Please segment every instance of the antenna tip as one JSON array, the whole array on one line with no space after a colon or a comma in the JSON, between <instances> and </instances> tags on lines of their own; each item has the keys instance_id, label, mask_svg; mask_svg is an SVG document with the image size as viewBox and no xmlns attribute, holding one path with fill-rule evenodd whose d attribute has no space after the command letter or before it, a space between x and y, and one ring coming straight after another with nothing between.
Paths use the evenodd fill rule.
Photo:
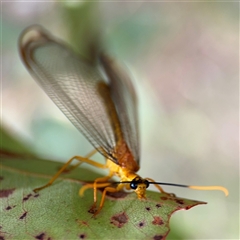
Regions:
<instances>
[{"instance_id":1,"label":"antenna tip","mask_svg":"<svg viewBox=\"0 0 240 240\"><path fill-rule=\"evenodd\" d=\"M222 191L224 192L225 196L228 196L229 194L228 188L227 190L225 187L222 187Z\"/></svg>"},{"instance_id":2,"label":"antenna tip","mask_svg":"<svg viewBox=\"0 0 240 240\"><path fill-rule=\"evenodd\" d=\"M189 188L199 190L218 190L224 192L225 196L228 196L229 194L229 193L228 189L222 186L189 186Z\"/></svg>"}]
</instances>

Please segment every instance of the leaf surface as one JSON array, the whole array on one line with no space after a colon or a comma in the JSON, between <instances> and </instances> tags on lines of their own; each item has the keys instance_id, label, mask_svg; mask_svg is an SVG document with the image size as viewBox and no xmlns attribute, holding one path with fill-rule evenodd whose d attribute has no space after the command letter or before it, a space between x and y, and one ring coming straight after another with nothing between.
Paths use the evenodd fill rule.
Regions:
<instances>
[{"instance_id":1,"label":"leaf surface","mask_svg":"<svg viewBox=\"0 0 240 240\"><path fill-rule=\"evenodd\" d=\"M0 196L2 216L0 236L4 239L62 239L165 239L169 231L169 220L173 212L183 209L188 209L199 204L204 204L204 202L189 200L149 191L147 193L147 200L141 200L137 199L135 193L127 193L121 192L117 194L112 194L107 196L104 206L100 213L94 218L89 211L93 203L93 190L87 190L82 198L77 193L85 181L91 181L97 177L97 174L86 169L80 168L74 170L70 173L64 174L49 187L35 194L32 189L44 185L50 178L60 167L61 163L37 159L14 157L14 158L6 157L2 161L0 177L1 185ZM98 193L98 200L101 196L101 190Z\"/></svg>"}]
</instances>

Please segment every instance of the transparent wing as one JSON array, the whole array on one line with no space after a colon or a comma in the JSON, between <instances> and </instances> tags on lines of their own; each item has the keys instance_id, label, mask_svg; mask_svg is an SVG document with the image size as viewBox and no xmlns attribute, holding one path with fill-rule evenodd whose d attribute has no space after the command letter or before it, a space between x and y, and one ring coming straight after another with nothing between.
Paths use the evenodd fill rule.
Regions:
<instances>
[{"instance_id":1,"label":"transparent wing","mask_svg":"<svg viewBox=\"0 0 240 240\"><path fill-rule=\"evenodd\" d=\"M106 56L102 55L100 59L109 81L111 96L112 99L116 108L122 131L124 141L126 142L136 161L139 163L140 159L139 152L140 148L139 141L138 127L137 104L137 98L131 80L121 67L117 65L117 63L110 59Z\"/></svg>"},{"instance_id":2,"label":"transparent wing","mask_svg":"<svg viewBox=\"0 0 240 240\"><path fill-rule=\"evenodd\" d=\"M102 62L110 83L106 82L98 69L76 55L62 42L54 38L46 31L39 26L33 26L24 31L20 39L20 50L22 58L28 69L32 75L54 102L69 119L86 137L99 152L113 161L117 163L117 159L113 158L116 145L124 139L128 145L136 161L139 162L138 145L137 120L136 115L136 98L131 84L127 76L117 68L105 57L102 58Z\"/></svg>"}]
</instances>

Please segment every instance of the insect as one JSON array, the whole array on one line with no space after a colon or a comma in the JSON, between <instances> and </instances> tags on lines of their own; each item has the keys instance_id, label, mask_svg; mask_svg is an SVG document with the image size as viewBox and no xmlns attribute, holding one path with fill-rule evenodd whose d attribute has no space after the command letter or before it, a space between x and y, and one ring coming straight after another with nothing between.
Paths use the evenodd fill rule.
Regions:
<instances>
[{"instance_id":1,"label":"insect","mask_svg":"<svg viewBox=\"0 0 240 240\"><path fill-rule=\"evenodd\" d=\"M130 79L127 73L114 61L107 56L103 54L99 56L99 66L97 67L92 65L87 61L75 54L66 44L52 36L49 32L40 26L36 25L25 29L20 37L19 43L20 55L28 70L38 83L78 130L84 134L94 147L96 149L84 157L78 156L72 157L52 178L47 184L33 190L36 192L50 186L55 180L71 163L74 159L79 161L78 166L82 163L86 163L99 168L105 169L109 169L109 174L105 177L98 178L92 183L86 184L80 189L79 194L82 195L86 189L93 188L94 196L94 202L92 209L95 215L99 213L104 204L105 196L107 192L116 192L125 189L130 190L134 190L139 199L146 199L146 190L150 184L154 184L159 191L163 193L165 191L159 185L169 185L204 190L222 190L227 196L228 192L226 188L219 186L192 186L176 184L156 182L150 178L142 178L136 173L139 169L139 163L140 159L139 150L137 107L137 97ZM106 160L105 164L97 163L90 159L97 151L104 156ZM97 188L104 188L99 207L97 208ZM118 176L121 181L113 183L109 180L114 176Z\"/></svg>"}]
</instances>

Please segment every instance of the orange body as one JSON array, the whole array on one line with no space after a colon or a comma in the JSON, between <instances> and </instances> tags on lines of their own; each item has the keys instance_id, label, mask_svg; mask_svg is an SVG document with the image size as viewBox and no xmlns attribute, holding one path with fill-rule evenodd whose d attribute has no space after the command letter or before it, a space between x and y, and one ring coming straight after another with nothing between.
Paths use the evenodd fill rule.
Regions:
<instances>
[{"instance_id":1,"label":"orange body","mask_svg":"<svg viewBox=\"0 0 240 240\"><path fill-rule=\"evenodd\" d=\"M139 199L146 198L146 189L147 187L145 183L144 185L143 179L133 171L132 171L127 168L121 167L110 160L107 160L106 165L110 172L114 172L113 173L120 178L120 182L132 182L135 178L135 181L137 181L141 180L142 182L137 185L137 189L133 190L136 192L137 196ZM122 190L123 189L131 190L130 183L122 183L124 184L119 184L116 189L118 191Z\"/></svg>"}]
</instances>

